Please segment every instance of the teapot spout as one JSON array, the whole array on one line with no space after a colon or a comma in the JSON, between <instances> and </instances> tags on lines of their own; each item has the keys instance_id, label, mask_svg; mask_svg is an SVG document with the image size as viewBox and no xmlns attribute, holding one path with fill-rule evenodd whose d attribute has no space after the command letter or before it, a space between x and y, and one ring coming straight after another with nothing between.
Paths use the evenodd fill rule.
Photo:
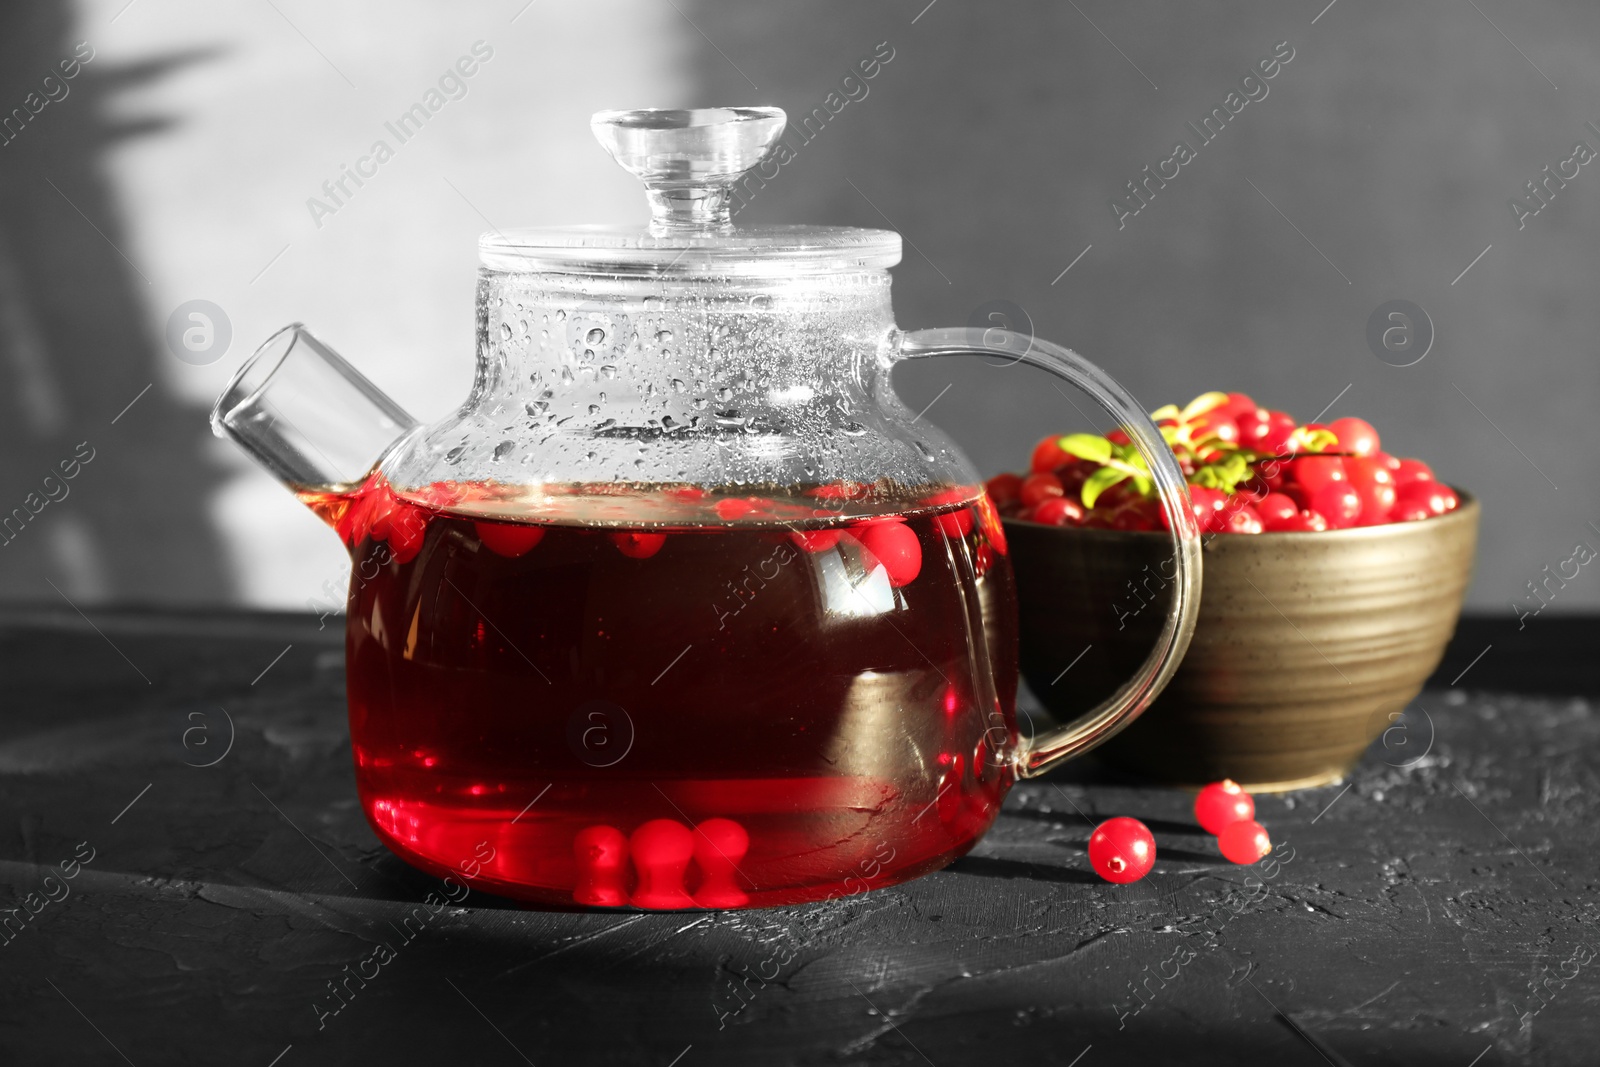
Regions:
<instances>
[{"instance_id":1,"label":"teapot spout","mask_svg":"<svg viewBox=\"0 0 1600 1067\"><path fill-rule=\"evenodd\" d=\"M355 489L398 440L419 423L336 352L309 333L301 323L293 323L274 334L236 371L210 414L213 432L234 442L327 521L335 516L314 502Z\"/></svg>"}]
</instances>

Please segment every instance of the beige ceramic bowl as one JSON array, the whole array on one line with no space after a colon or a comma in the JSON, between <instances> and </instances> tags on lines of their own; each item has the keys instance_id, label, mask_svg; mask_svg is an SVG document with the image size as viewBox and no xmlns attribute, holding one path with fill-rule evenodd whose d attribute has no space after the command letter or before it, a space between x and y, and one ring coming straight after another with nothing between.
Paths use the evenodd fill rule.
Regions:
<instances>
[{"instance_id":1,"label":"beige ceramic bowl","mask_svg":"<svg viewBox=\"0 0 1600 1067\"><path fill-rule=\"evenodd\" d=\"M1228 777L1255 791L1287 790L1334 782L1348 773L1372 740L1390 726L1438 664L1455 627L1473 564L1479 514L1478 501L1461 492L1457 510L1428 520L1327 532L1210 536L1205 546L1199 620L1184 662L1162 695L1137 721L1097 751L1109 763L1170 783L1193 786ZM1094 705L1132 673L1151 647L1169 596L1170 542L1165 534L1062 528L1009 519L1005 525L1019 594L1022 674L1046 708L1064 719Z\"/></svg>"}]
</instances>

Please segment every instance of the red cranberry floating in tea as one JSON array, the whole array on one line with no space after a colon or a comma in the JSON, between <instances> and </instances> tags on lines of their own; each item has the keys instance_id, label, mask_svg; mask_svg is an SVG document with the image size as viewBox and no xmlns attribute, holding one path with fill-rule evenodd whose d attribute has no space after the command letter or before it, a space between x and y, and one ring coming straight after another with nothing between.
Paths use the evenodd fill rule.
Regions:
<instances>
[{"instance_id":1,"label":"red cranberry floating in tea","mask_svg":"<svg viewBox=\"0 0 1600 1067\"><path fill-rule=\"evenodd\" d=\"M750 901L748 895L739 885L739 863L744 859L749 847L749 834L738 822L725 818L712 818L702 822L695 828L694 859L701 878L700 886L693 895L694 902L701 907L710 908L742 907Z\"/></svg>"},{"instance_id":2,"label":"red cranberry floating in tea","mask_svg":"<svg viewBox=\"0 0 1600 1067\"><path fill-rule=\"evenodd\" d=\"M611 826L597 825L585 828L576 834L573 841L573 854L577 870L577 880L573 890L573 899L578 903L592 906L619 907L629 903L626 886L629 853L628 840L620 831Z\"/></svg>"},{"instance_id":3,"label":"red cranberry floating in tea","mask_svg":"<svg viewBox=\"0 0 1600 1067\"><path fill-rule=\"evenodd\" d=\"M1091 834L1088 845L1088 855L1092 867L1099 876L1110 882L1124 884L1139 880L1152 869L1156 856L1155 842L1148 828L1139 820L1127 817L1117 817L1099 824Z\"/></svg>"},{"instance_id":4,"label":"red cranberry floating in tea","mask_svg":"<svg viewBox=\"0 0 1600 1067\"><path fill-rule=\"evenodd\" d=\"M974 515L972 507L962 507L955 510L945 510L936 516L935 522L949 538L960 538L971 532L974 524ZM971 490L951 489L925 497L921 502L924 506L943 508L948 506L969 503Z\"/></svg>"},{"instance_id":5,"label":"red cranberry floating in tea","mask_svg":"<svg viewBox=\"0 0 1600 1067\"><path fill-rule=\"evenodd\" d=\"M659 552L666 539L666 534L646 532L631 531L610 534L610 538L612 542L623 555L633 559L647 559Z\"/></svg>"},{"instance_id":6,"label":"red cranberry floating in tea","mask_svg":"<svg viewBox=\"0 0 1600 1067\"><path fill-rule=\"evenodd\" d=\"M655 819L645 823L635 830L629 839L629 849L638 882L630 901L634 907L646 909L674 909L694 906L695 902L685 889L687 869L696 847L694 833L681 823L670 819Z\"/></svg>"},{"instance_id":7,"label":"red cranberry floating in tea","mask_svg":"<svg viewBox=\"0 0 1600 1067\"><path fill-rule=\"evenodd\" d=\"M1232 863L1243 865L1253 864L1268 854L1272 848L1269 835L1261 824L1251 819L1229 823L1218 836L1218 844L1222 855Z\"/></svg>"},{"instance_id":8,"label":"red cranberry floating in tea","mask_svg":"<svg viewBox=\"0 0 1600 1067\"><path fill-rule=\"evenodd\" d=\"M545 528L539 525L495 522L474 522L474 529L483 544L498 555L508 558L520 557L535 548L545 535Z\"/></svg>"},{"instance_id":9,"label":"red cranberry floating in tea","mask_svg":"<svg viewBox=\"0 0 1600 1067\"><path fill-rule=\"evenodd\" d=\"M1195 800L1194 811L1198 823L1208 834L1218 835L1228 826L1236 822L1253 819L1255 811L1253 799L1236 783L1229 778L1206 785L1201 789Z\"/></svg>"},{"instance_id":10,"label":"red cranberry floating in tea","mask_svg":"<svg viewBox=\"0 0 1600 1067\"><path fill-rule=\"evenodd\" d=\"M742 518L756 516L760 517L769 516L773 511L774 501L758 497L745 497L743 498L726 498L718 501L712 509L721 520L732 521Z\"/></svg>"},{"instance_id":11,"label":"red cranberry floating in tea","mask_svg":"<svg viewBox=\"0 0 1600 1067\"><path fill-rule=\"evenodd\" d=\"M394 509L389 513L388 520L389 531L388 542L396 563L406 563L414 559L421 550L425 539L430 513L425 509L397 499Z\"/></svg>"},{"instance_id":12,"label":"red cranberry floating in tea","mask_svg":"<svg viewBox=\"0 0 1600 1067\"><path fill-rule=\"evenodd\" d=\"M891 520L880 520L856 527L853 532L868 556L867 570L872 570L874 563L881 564L888 576L891 585L897 588L910 584L919 575L922 564L922 548L916 533L902 522Z\"/></svg>"},{"instance_id":13,"label":"red cranberry floating in tea","mask_svg":"<svg viewBox=\"0 0 1600 1067\"><path fill-rule=\"evenodd\" d=\"M816 553L830 551L836 547L844 535L844 531L837 529L823 529L819 530L810 530L794 531L791 535L794 541L807 552Z\"/></svg>"}]
</instances>

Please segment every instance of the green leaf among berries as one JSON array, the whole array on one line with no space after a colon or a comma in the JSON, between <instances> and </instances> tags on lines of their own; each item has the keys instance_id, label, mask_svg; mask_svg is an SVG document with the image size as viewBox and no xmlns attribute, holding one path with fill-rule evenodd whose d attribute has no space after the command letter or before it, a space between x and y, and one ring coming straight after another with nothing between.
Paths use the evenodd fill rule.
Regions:
<instances>
[{"instance_id":1,"label":"green leaf among berries","mask_svg":"<svg viewBox=\"0 0 1600 1067\"><path fill-rule=\"evenodd\" d=\"M1109 488L1131 477L1130 472L1113 467L1106 466L1096 471L1086 479L1080 490L1080 498L1085 508L1093 508L1096 500Z\"/></svg>"},{"instance_id":2,"label":"green leaf among berries","mask_svg":"<svg viewBox=\"0 0 1600 1067\"><path fill-rule=\"evenodd\" d=\"M1295 429L1289 439L1289 446L1292 451L1311 453L1323 452L1338 445L1339 441L1338 436L1326 428L1310 429L1304 425Z\"/></svg>"},{"instance_id":3,"label":"green leaf among berries","mask_svg":"<svg viewBox=\"0 0 1600 1067\"><path fill-rule=\"evenodd\" d=\"M1113 456L1113 445L1106 437L1083 433L1077 433L1064 436L1058 441L1058 447L1064 452L1080 459L1097 464L1106 464Z\"/></svg>"},{"instance_id":4,"label":"green leaf among berries","mask_svg":"<svg viewBox=\"0 0 1600 1067\"><path fill-rule=\"evenodd\" d=\"M1223 392L1214 391L1202 394L1193 399L1177 416L1179 422L1187 422L1206 412L1228 403L1229 399L1228 395Z\"/></svg>"},{"instance_id":5,"label":"green leaf among berries","mask_svg":"<svg viewBox=\"0 0 1600 1067\"><path fill-rule=\"evenodd\" d=\"M1212 462L1198 467L1188 479L1191 484L1204 486L1233 494L1242 483L1250 481L1255 475L1251 455L1237 450L1233 451Z\"/></svg>"}]
</instances>

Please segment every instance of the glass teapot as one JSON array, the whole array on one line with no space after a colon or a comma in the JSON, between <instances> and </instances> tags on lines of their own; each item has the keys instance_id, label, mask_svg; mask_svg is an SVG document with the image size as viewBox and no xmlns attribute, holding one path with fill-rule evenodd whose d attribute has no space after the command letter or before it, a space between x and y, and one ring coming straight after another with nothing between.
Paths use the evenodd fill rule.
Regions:
<instances>
[{"instance_id":1,"label":"glass teapot","mask_svg":"<svg viewBox=\"0 0 1600 1067\"><path fill-rule=\"evenodd\" d=\"M732 908L812 901L892 884L938 869L967 851L992 823L1010 786L1106 739L1140 713L1176 669L1193 625L1199 590L1199 542L1180 470L1138 404L1103 372L1064 348L1004 330L897 330L891 315L889 268L899 262L902 239L892 231L803 225L737 229L730 218L740 179L763 159L786 124L778 108L600 112L591 124L602 145L646 186L652 220L642 230L593 227L492 232L480 237L476 380L466 403L445 419L423 427L297 323L271 337L235 375L212 413L213 426L273 472L340 534L353 556L346 632L349 719L359 801L377 836L407 862L440 876L473 865L487 890L555 907ZM1115 695L1079 720L1024 740L1016 727L1017 615L1004 531L975 471L947 437L903 406L888 381L897 360L959 353L998 356L1047 369L1079 387L1122 423L1144 454L1171 521L1177 595L1149 660Z\"/></svg>"}]
</instances>

